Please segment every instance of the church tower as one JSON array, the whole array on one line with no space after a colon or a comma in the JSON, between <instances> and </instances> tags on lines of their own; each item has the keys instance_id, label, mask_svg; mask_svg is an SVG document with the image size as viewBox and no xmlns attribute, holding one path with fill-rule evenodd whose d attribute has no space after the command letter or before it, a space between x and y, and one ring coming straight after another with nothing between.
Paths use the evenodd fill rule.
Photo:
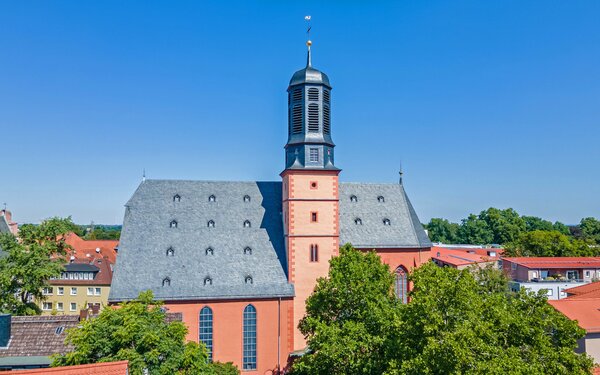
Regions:
<instances>
[{"instance_id":1,"label":"church tower","mask_svg":"<svg viewBox=\"0 0 600 375\"><path fill-rule=\"evenodd\" d=\"M339 244L339 169L334 166L334 145L331 135L331 85L326 74L312 67L311 54L311 40L307 42L308 51L306 67L298 71L292 76L288 89L288 139L285 149L285 168L281 175L283 181L282 188L284 230L287 252L289 282L294 284L295 296L292 308L288 312L290 341L288 345L292 351L302 349L306 346L304 338L297 328L299 322L305 314L305 301L315 288L317 278L327 275L330 258L338 254Z\"/></svg>"}]
</instances>

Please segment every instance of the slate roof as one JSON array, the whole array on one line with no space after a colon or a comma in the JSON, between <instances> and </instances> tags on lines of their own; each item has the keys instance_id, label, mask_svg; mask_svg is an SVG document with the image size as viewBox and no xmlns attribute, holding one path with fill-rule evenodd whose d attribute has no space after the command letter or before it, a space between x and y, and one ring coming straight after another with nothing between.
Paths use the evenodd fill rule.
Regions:
<instances>
[{"instance_id":1,"label":"slate roof","mask_svg":"<svg viewBox=\"0 0 600 375\"><path fill-rule=\"evenodd\" d=\"M340 229L340 244L351 243L354 247L371 249L386 248L418 248L431 247L432 245L419 220L402 184L340 183L339 193ZM384 225L383 220L388 219L391 225ZM356 197L355 203L351 199L352 195ZM356 223L356 219L360 219L361 225ZM378 197L383 197L383 201L379 202Z\"/></svg>"},{"instance_id":2,"label":"slate roof","mask_svg":"<svg viewBox=\"0 0 600 375\"><path fill-rule=\"evenodd\" d=\"M79 315L62 315L60 316L13 316L11 319L11 338L7 348L0 348L0 358L7 357L45 357L57 353L63 354L73 349L64 343L67 329L75 327L79 324ZM64 330L57 334L56 329L63 326Z\"/></svg>"},{"instance_id":3,"label":"slate roof","mask_svg":"<svg viewBox=\"0 0 600 375\"><path fill-rule=\"evenodd\" d=\"M151 289L159 300L193 300L289 297L294 295L293 286L286 281L287 264L283 233L281 182L231 182L164 180L146 180L138 188L126 205L124 222L109 300L115 302L136 298L140 291ZM432 246L402 186L397 184L340 183L340 243L350 242L357 248L422 248ZM243 254L246 246L252 249L252 255ZM245 282L246 276L252 276L252 285ZM174 256L166 256L169 248L173 248ZM178 223L176 228L169 227L173 219ZM215 227L208 228L209 219L214 221ZM204 285L207 277L212 280L212 285ZM213 251L213 256L205 253L209 246ZM357 217L361 218L362 225L354 224ZM246 220L250 221L251 228L243 227ZM350 202L351 195L357 196L357 202ZM390 219L390 226L383 223L385 218ZM208 200L212 194L215 198L214 203ZM246 195L250 197L250 202L243 201ZM176 195L180 197L180 201L173 201ZM162 286L166 278L171 282ZM385 201L377 201L381 195Z\"/></svg>"},{"instance_id":4,"label":"slate roof","mask_svg":"<svg viewBox=\"0 0 600 375\"><path fill-rule=\"evenodd\" d=\"M286 263L281 210L281 182L233 182L158 180L146 180L138 188L127 204L120 244L109 300L116 301L136 298L140 291L152 289L156 298L172 300L290 297L294 295L293 286L288 284L285 272ZM166 256L168 247L173 249L175 256ZM252 255L243 253L246 246L252 249ZM177 228L169 227L172 220L177 220ZM165 278L170 278L170 286L162 285ZM207 255L205 250L209 247L213 249L213 255ZM212 219L216 225L210 228L206 225ZM251 228L245 228L243 223L250 220ZM212 279L212 284L205 285L206 277ZM246 276L252 277L252 283L246 283ZM215 195L215 202L208 202L211 195ZM175 194L181 197L179 202L174 201ZM246 195L250 197L250 202L243 202Z\"/></svg>"},{"instance_id":5,"label":"slate roof","mask_svg":"<svg viewBox=\"0 0 600 375\"><path fill-rule=\"evenodd\" d=\"M10 227L4 215L0 215L0 233L11 233Z\"/></svg>"}]
</instances>

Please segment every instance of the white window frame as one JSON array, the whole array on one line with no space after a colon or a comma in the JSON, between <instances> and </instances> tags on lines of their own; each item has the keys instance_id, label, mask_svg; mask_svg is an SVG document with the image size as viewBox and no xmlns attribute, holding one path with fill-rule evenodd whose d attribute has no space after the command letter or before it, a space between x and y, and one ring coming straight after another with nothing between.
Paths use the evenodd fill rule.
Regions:
<instances>
[{"instance_id":1,"label":"white window frame","mask_svg":"<svg viewBox=\"0 0 600 375\"><path fill-rule=\"evenodd\" d=\"M75 302L70 302L70 311L77 311L77 303Z\"/></svg>"},{"instance_id":2,"label":"white window frame","mask_svg":"<svg viewBox=\"0 0 600 375\"><path fill-rule=\"evenodd\" d=\"M44 287L42 293L44 295L53 295L53 287Z\"/></svg>"},{"instance_id":3,"label":"white window frame","mask_svg":"<svg viewBox=\"0 0 600 375\"><path fill-rule=\"evenodd\" d=\"M320 153L319 148L311 147L309 149L309 162L314 163L318 163L320 160Z\"/></svg>"},{"instance_id":4,"label":"white window frame","mask_svg":"<svg viewBox=\"0 0 600 375\"><path fill-rule=\"evenodd\" d=\"M71 287L70 290L70 295L73 296L77 295L78 289L77 287Z\"/></svg>"},{"instance_id":5,"label":"white window frame","mask_svg":"<svg viewBox=\"0 0 600 375\"><path fill-rule=\"evenodd\" d=\"M64 295L64 287L57 287L57 295L61 296Z\"/></svg>"},{"instance_id":6,"label":"white window frame","mask_svg":"<svg viewBox=\"0 0 600 375\"><path fill-rule=\"evenodd\" d=\"M46 302L42 302L42 310L47 311L51 311L52 309L53 304L54 303L45 301ZM47 307L48 306L50 307Z\"/></svg>"},{"instance_id":7,"label":"white window frame","mask_svg":"<svg viewBox=\"0 0 600 375\"><path fill-rule=\"evenodd\" d=\"M94 291L94 295L99 296L101 295L101 287L96 287Z\"/></svg>"},{"instance_id":8,"label":"white window frame","mask_svg":"<svg viewBox=\"0 0 600 375\"><path fill-rule=\"evenodd\" d=\"M94 288L92 287L88 287L87 290L87 295L89 296L93 296L94 294Z\"/></svg>"},{"instance_id":9,"label":"white window frame","mask_svg":"<svg viewBox=\"0 0 600 375\"><path fill-rule=\"evenodd\" d=\"M57 302L56 305L56 310L59 311L64 311L64 303L62 302Z\"/></svg>"}]
</instances>

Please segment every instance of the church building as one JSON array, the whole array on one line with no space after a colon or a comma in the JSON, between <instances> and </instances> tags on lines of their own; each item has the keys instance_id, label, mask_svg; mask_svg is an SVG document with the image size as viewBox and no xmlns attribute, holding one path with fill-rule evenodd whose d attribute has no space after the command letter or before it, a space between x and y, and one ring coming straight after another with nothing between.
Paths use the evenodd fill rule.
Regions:
<instances>
[{"instance_id":1,"label":"church building","mask_svg":"<svg viewBox=\"0 0 600 375\"><path fill-rule=\"evenodd\" d=\"M277 181L228 181L146 180L142 182L126 205L118 259L115 267L109 302L114 303L135 299L141 291L152 290L156 298L164 301L169 312L180 313L189 330L187 339L206 344L211 361L234 362L244 374L275 374L285 369L290 353L304 350L307 342L296 326L305 313L305 301L314 289L317 278L328 275L329 260L338 254L340 246L346 243L365 251L375 250L396 276L395 292L406 303L408 290L407 273L431 258L431 244L409 200L402 184L348 183L338 181L341 171L335 164L331 117L332 87L326 74L312 67L309 41L306 67L294 73L288 86L288 139L285 148L285 167Z\"/></svg>"}]
</instances>

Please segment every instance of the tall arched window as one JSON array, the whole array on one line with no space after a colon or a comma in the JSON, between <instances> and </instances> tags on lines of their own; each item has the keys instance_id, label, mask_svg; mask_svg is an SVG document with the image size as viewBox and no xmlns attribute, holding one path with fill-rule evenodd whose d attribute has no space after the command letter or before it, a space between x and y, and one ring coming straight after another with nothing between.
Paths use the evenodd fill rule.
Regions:
<instances>
[{"instance_id":1,"label":"tall arched window","mask_svg":"<svg viewBox=\"0 0 600 375\"><path fill-rule=\"evenodd\" d=\"M401 265L395 271L395 293L398 299L400 299L402 303L407 303L407 274L405 270Z\"/></svg>"},{"instance_id":2,"label":"tall arched window","mask_svg":"<svg viewBox=\"0 0 600 375\"><path fill-rule=\"evenodd\" d=\"M252 305L247 305L244 310L243 315L243 363L242 370L256 370L257 366L257 339L256 341L257 333L257 315L255 307Z\"/></svg>"},{"instance_id":3,"label":"tall arched window","mask_svg":"<svg viewBox=\"0 0 600 375\"><path fill-rule=\"evenodd\" d=\"M213 313L211 307L206 306L201 309L199 316L199 340L206 346L208 354L208 358L209 362L212 362L213 356Z\"/></svg>"}]
</instances>

